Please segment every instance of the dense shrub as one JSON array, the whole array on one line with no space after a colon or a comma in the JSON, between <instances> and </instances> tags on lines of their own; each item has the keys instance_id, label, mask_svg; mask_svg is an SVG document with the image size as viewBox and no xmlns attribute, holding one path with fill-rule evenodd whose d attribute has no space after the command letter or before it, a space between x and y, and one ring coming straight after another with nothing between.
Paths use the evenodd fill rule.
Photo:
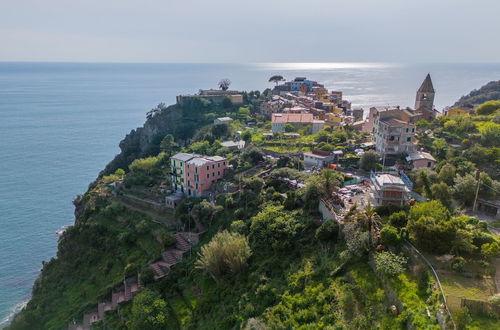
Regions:
<instances>
[{"instance_id":1,"label":"dense shrub","mask_svg":"<svg viewBox=\"0 0 500 330\"><path fill-rule=\"evenodd\" d=\"M389 276L393 277L404 272L407 261L406 257L389 252L384 251L376 254L375 257L375 265L377 272Z\"/></svg>"},{"instance_id":2,"label":"dense shrub","mask_svg":"<svg viewBox=\"0 0 500 330\"><path fill-rule=\"evenodd\" d=\"M381 238L381 244L385 245L386 246L396 246L400 244L401 238L398 232L398 229L395 227L388 225L389 226L384 226L380 232Z\"/></svg>"}]
</instances>

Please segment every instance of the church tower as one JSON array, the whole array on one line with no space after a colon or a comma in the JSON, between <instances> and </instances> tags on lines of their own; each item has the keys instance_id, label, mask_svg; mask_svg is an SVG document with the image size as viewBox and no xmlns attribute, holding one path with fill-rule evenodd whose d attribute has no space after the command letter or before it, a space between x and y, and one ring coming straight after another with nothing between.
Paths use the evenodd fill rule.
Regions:
<instances>
[{"instance_id":1,"label":"church tower","mask_svg":"<svg viewBox=\"0 0 500 330\"><path fill-rule=\"evenodd\" d=\"M421 85L416 94L415 111L423 113L424 118L429 120L435 118L434 109L434 100L435 92L430 75L428 74Z\"/></svg>"}]
</instances>

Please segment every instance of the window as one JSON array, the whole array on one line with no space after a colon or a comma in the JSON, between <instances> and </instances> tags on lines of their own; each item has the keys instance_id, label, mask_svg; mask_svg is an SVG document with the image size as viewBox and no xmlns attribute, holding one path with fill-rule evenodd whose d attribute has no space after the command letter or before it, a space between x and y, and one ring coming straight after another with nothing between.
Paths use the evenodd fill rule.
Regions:
<instances>
[{"instance_id":1,"label":"window","mask_svg":"<svg viewBox=\"0 0 500 330\"><path fill-rule=\"evenodd\" d=\"M409 132L409 128L406 128L406 132L408 133Z\"/></svg>"},{"instance_id":2,"label":"window","mask_svg":"<svg viewBox=\"0 0 500 330\"><path fill-rule=\"evenodd\" d=\"M209 176L211 175L207 174L207 178L211 177Z\"/></svg>"},{"instance_id":3,"label":"window","mask_svg":"<svg viewBox=\"0 0 500 330\"><path fill-rule=\"evenodd\" d=\"M213 178L215 176L215 172L213 172L212 175Z\"/></svg>"},{"instance_id":4,"label":"window","mask_svg":"<svg viewBox=\"0 0 500 330\"><path fill-rule=\"evenodd\" d=\"M217 175L220 176L220 171L219 172L218 170Z\"/></svg>"},{"instance_id":5,"label":"window","mask_svg":"<svg viewBox=\"0 0 500 330\"><path fill-rule=\"evenodd\" d=\"M407 137L407 142L411 142L411 137Z\"/></svg>"},{"instance_id":6,"label":"window","mask_svg":"<svg viewBox=\"0 0 500 330\"><path fill-rule=\"evenodd\" d=\"M223 163L224 167L226 164L225 160Z\"/></svg>"},{"instance_id":7,"label":"window","mask_svg":"<svg viewBox=\"0 0 500 330\"><path fill-rule=\"evenodd\" d=\"M412 128L412 133L415 132L415 128Z\"/></svg>"},{"instance_id":8,"label":"window","mask_svg":"<svg viewBox=\"0 0 500 330\"><path fill-rule=\"evenodd\" d=\"M219 165L216 167L220 168L220 163L216 164Z\"/></svg>"},{"instance_id":9,"label":"window","mask_svg":"<svg viewBox=\"0 0 500 330\"><path fill-rule=\"evenodd\" d=\"M429 161L427 164L427 168L428 166L430 168L432 165L431 161L430 163Z\"/></svg>"},{"instance_id":10,"label":"window","mask_svg":"<svg viewBox=\"0 0 500 330\"><path fill-rule=\"evenodd\" d=\"M215 167L215 164L212 164L212 169L216 168Z\"/></svg>"},{"instance_id":11,"label":"window","mask_svg":"<svg viewBox=\"0 0 500 330\"><path fill-rule=\"evenodd\" d=\"M394 136L390 136L390 140L389 138L390 141L394 141L395 137Z\"/></svg>"},{"instance_id":12,"label":"window","mask_svg":"<svg viewBox=\"0 0 500 330\"><path fill-rule=\"evenodd\" d=\"M206 167L208 171L210 168L209 166Z\"/></svg>"}]
</instances>

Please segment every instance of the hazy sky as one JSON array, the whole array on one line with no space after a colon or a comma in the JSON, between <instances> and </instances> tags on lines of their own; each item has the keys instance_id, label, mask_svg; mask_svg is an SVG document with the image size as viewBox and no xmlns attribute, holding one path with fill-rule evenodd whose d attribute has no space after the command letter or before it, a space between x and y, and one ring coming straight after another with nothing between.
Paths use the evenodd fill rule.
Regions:
<instances>
[{"instance_id":1,"label":"hazy sky","mask_svg":"<svg viewBox=\"0 0 500 330\"><path fill-rule=\"evenodd\" d=\"M247 1L227 0L0 0L0 61L177 62L325 62L348 61L447 62L500 62L500 1L496 0L306 0L253 0Z\"/></svg>"}]
</instances>

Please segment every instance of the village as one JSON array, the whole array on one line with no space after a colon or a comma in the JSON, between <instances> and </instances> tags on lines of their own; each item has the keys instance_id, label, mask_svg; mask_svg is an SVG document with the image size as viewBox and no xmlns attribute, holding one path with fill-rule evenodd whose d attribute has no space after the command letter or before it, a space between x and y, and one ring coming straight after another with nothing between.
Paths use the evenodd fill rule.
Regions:
<instances>
[{"instance_id":1,"label":"village","mask_svg":"<svg viewBox=\"0 0 500 330\"><path fill-rule=\"evenodd\" d=\"M436 162L430 151L418 146L416 123L422 120L431 121L440 116L454 116L459 110L440 112L434 108L435 91L430 75L427 75L416 93L414 108L396 106L388 107L372 107L367 111L361 108L352 108L351 103L344 99L342 91L329 91L320 83L301 77L279 84L284 79L280 76L270 78L278 83L258 106L257 113L271 123L271 128L266 122L258 128L254 118L249 117L243 129L252 134L251 143L261 146L268 160L286 157L297 158L302 164L304 172L319 171L325 168L340 171L348 177L346 186L337 192L346 210L354 203L376 206L403 205L416 201L426 201L418 192L413 190L413 183L406 172L420 168L434 169ZM173 209L186 197L214 197L218 190L211 185L223 181L225 173L231 166L228 158L217 156L205 156L192 153L179 153L171 156L171 185L173 194L166 198L165 205ZM178 103L189 98L202 98L220 104L226 96L234 105L243 103L243 96L236 91L208 90L198 95L184 95L177 98ZM344 141L336 146L321 140L323 130L331 131L352 130L356 135L355 139ZM219 145L232 151L233 156L243 152L249 141L242 138L242 130L236 130L233 140L223 141ZM480 199L474 207L485 210L494 220L500 216L497 203ZM371 170L367 171L359 168L358 164L362 156L370 150L375 151L378 158L372 159ZM227 117L215 118L213 125L230 125L236 118ZM225 187L231 186L231 182L226 182Z\"/></svg>"},{"instance_id":2,"label":"village","mask_svg":"<svg viewBox=\"0 0 500 330\"><path fill-rule=\"evenodd\" d=\"M199 94L177 96L177 102L180 106L192 102L202 102L224 108L237 107L237 112L227 112L225 116L213 118L213 122L207 129L212 136L219 136L220 140L207 141L202 135L193 144L180 146L171 137L165 138L160 147L168 157L156 179L138 185L127 182L127 178L134 178L134 162L130 167L131 171L124 180L120 175L112 177L109 187L117 201L129 208L147 214L156 222L168 225L175 221L177 210L181 208L192 215L191 201L203 199L214 205L225 194L241 194L243 181L259 178L288 187L282 191L274 191L273 199L289 200L295 190L305 189L307 178L313 175L328 175L322 172L335 173L341 184L320 199L317 208L323 222L334 220L342 226L351 210L375 207L400 209L431 200L426 175L436 168L438 161L432 154L437 152L434 147L427 147L418 138L434 134L421 123L429 123L440 117L451 117L468 113L472 109L448 109L441 113L434 108L435 91L429 74L417 90L414 108L395 106L388 107L353 108L350 102L344 99L342 91L329 91L320 83L301 76L285 82L282 76L273 76L270 80L275 86L258 95L253 94L253 102L248 102L249 96L240 91L229 90L227 81L219 90L201 90ZM177 223L174 245L162 251L159 258L148 263L156 282L165 276L199 241L207 229L195 216L193 226ZM124 279L122 286L114 291L111 301L101 301L95 310L84 315L83 325L74 323L69 326L73 329L86 329L93 323L103 320L105 312L115 310L121 302L130 301L141 288L138 275ZM486 198L476 193L467 212L483 220L492 233L496 233L495 225L500 217L498 198ZM437 273L426 258L421 255L423 262L428 263L438 280ZM414 246L408 245L416 256L422 254ZM382 223L375 231L379 237ZM498 270L495 281L500 284ZM433 198L440 200L439 191ZM445 295L439 283L444 301Z\"/></svg>"}]
</instances>

